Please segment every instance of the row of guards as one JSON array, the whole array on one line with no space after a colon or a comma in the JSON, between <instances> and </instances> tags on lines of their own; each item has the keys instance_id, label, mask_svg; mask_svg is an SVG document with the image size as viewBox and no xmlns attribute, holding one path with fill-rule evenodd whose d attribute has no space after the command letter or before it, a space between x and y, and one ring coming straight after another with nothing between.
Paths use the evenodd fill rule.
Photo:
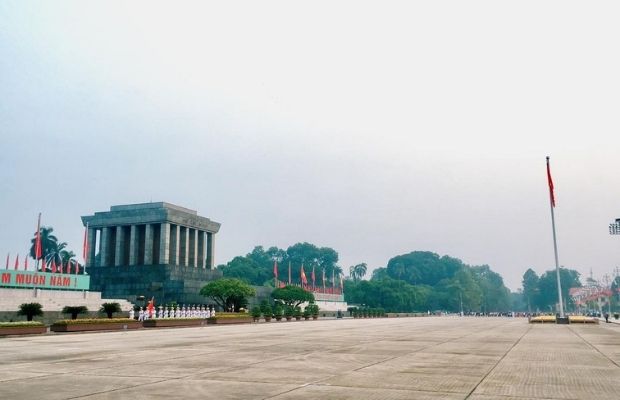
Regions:
<instances>
[{"instance_id":1,"label":"row of guards","mask_svg":"<svg viewBox=\"0 0 620 400\"><path fill-rule=\"evenodd\" d=\"M43 249L41 237L41 213L39 213L37 225L37 229L35 235L34 253L36 263L34 271L72 274L70 273L79 274L80 272L80 264L77 260L71 259L64 261L61 258L57 264L56 261L57 255L50 255L46 257L43 256ZM84 262L81 266L85 266L87 262L88 252L88 243L87 239L88 223L84 231L83 252L83 256ZM19 270L20 263L19 259L19 255L18 253L14 261L14 270ZM23 269L28 272L28 256L26 255L23 261ZM10 265L10 252L6 258L6 262L5 269L8 270ZM41 263L39 266L39 259Z\"/></svg>"},{"instance_id":2,"label":"row of guards","mask_svg":"<svg viewBox=\"0 0 620 400\"><path fill-rule=\"evenodd\" d=\"M300 276L301 280L300 284L296 284L294 285L299 286L306 290L318 293L333 294L342 294L344 287L344 279L342 274L339 274L339 287L336 287L334 272L332 269L332 283L331 287L326 287L326 283L325 268L322 269L322 286L317 286L316 283L315 267L312 268L311 277L312 284L309 284L307 277L305 273L303 263L301 264L300 271ZM288 283L278 280L278 264L275 260L273 270L275 282L275 286L280 288L289 285L293 285L291 278L291 264L289 261L288 272Z\"/></svg>"}]
</instances>

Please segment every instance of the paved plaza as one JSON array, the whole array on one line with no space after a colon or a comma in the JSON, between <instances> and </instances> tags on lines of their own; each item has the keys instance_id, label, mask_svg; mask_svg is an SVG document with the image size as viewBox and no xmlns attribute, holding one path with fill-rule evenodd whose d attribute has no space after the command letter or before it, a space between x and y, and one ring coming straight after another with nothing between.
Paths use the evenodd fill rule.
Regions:
<instances>
[{"instance_id":1,"label":"paved plaza","mask_svg":"<svg viewBox=\"0 0 620 400\"><path fill-rule=\"evenodd\" d=\"M620 325L529 325L525 319L429 317L423 318L309 321L102 333L62 334L0 338L0 399L278 399L477 399L620 399Z\"/></svg>"}]
</instances>

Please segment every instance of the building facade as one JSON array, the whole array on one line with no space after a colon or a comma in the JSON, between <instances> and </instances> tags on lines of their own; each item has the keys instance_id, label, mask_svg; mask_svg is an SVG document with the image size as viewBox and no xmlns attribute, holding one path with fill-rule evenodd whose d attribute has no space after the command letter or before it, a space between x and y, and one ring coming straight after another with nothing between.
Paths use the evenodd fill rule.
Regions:
<instances>
[{"instance_id":1,"label":"building facade","mask_svg":"<svg viewBox=\"0 0 620 400\"><path fill-rule=\"evenodd\" d=\"M181 304L206 303L205 299L198 294L201 287L209 281L222 276L214 267L215 237L220 228L220 224L198 215L196 211L163 202L112 206L109 211L97 212L93 215L82 217L82 221L88 228L87 234L88 252L86 270L91 277L91 290L101 291L104 298L125 298L134 302L142 296L149 299L154 296L158 304L175 301Z\"/></svg>"}]
</instances>

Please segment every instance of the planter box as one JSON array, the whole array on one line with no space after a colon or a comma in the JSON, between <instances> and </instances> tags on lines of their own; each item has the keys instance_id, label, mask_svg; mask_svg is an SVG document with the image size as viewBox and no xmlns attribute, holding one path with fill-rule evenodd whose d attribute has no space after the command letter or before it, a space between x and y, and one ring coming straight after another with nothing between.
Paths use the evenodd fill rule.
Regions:
<instances>
[{"instance_id":1,"label":"planter box","mask_svg":"<svg viewBox=\"0 0 620 400\"><path fill-rule=\"evenodd\" d=\"M142 322L145 328L170 327L189 327L202 326L207 324L206 319L149 319Z\"/></svg>"},{"instance_id":2,"label":"planter box","mask_svg":"<svg viewBox=\"0 0 620 400\"><path fill-rule=\"evenodd\" d=\"M35 334L41 334L47 332L47 326L35 326L25 327L0 327L0 336L9 335L14 335Z\"/></svg>"},{"instance_id":3,"label":"planter box","mask_svg":"<svg viewBox=\"0 0 620 400\"><path fill-rule=\"evenodd\" d=\"M141 328L142 324L139 322L126 322L122 323L97 323L79 324L57 325L51 325L50 329L55 332L71 332L92 331L113 330L136 329Z\"/></svg>"},{"instance_id":4,"label":"planter box","mask_svg":"<svg viewBox=\"0 0 620 400\"><path fill-rule=\"evenodd\" d=\"M225 318L219 318L216 316L215 318L211 318L207 319L209 325L210 324L235 324L252 323L253 321L252 317L247 317Z\"/></svg>"}]
</instances>

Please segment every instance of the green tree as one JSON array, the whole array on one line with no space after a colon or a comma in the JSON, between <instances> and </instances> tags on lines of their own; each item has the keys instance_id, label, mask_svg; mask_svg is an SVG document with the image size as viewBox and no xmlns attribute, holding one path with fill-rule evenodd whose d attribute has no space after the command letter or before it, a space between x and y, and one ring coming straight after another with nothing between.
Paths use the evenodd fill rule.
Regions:
<instances>
[{"instance_id":1,"label":"green tree","mask_svg":"<svg viewBox=\"0 0 620 400\"><path fill-rule=\"evenodd\" d=\"M19 306L18 315L22 315L27 317L27 321L32 321L34 316L41 316L45 313L42 310L42 305L39 303L24 303Z\"/></svg>"},{"instance_id":2,"label":"green tree","mask_svg":"<svg viewBox=\"0 0 620 400\"><path fill-rule=\"evenodd\" d=\"M288 263L290 262L292 266L291 273L293 282L300 282L300 267L303 262L306 272L311 271L312 267L317 271L325 270L326 278L331 279L332 274L336 277L343 272L341 268L337 266L338 258L338 254L334 249L327 247L318 247L312 244L306 242L302 243L297 243L286 249L286 257L282 260L283 276L288 276Z\"/></svg>"},{"instance_id":3,"label":"green tree","mask_svg":"<svg viewBox=\"0 0 620 400\"><path fill-rule=\"evenodd\" d=\"M505 312L510 311L511 307L510 291L505 286L503 282L503 278L497 273L491 270L487 264L482 266L472 267L472 269L482 293L482 311L486 313L491 312Z\"/></svg>"},{"instance_id":4,"label":"green tree","mask_svg":"<svg viewBox=\"0 0 620 400\"><path fill-rule=\"evenodd\" d=\"M201 295L212 298L221 308L227 311L234 307L235 310L246 307L248 298L255 295L256 293L255 289L242 280L235 278L223 278L208 283L200 291Z\"/></svg>"},{"instance_id":5,"label":"green tree","mask_svg":"<svg viewBox=\"0 0 620 400\"><path fill-rule=\"evenodd\" d=\"M463 263L459 260L447 256L441 257L434 253L423 251L415 251L410 253L394 257L388 261L387 270L389 276L395 279L401 279L413 285L422 284L433 286L437 285L442 279L450 278L459 270L463 267Z\"/></svg>"},{"instance_id":6,"label":"green tree","mask_svg":"<svg viewBox=\"0 0 620 400\"><path fill-rule=\"evenodd\" d=\"M390 277L388 273L387 268L383 267L379 268L377 268L372 271L371 280L378 280L385 279Z\"/></svg>"},{"instance_id":7,"label":"green tree","mask_svg":"<svg viewBox=\"0 0 620 400\"><path fill-rule=\"evenodd\" d=\"M542 310L555 312L555 307L558 302L558 296L556 270L552 269L547 271L540 276L538 284L538 293L537 306ZM564 268L560 268L560 280L562 291L563 300L566 310L574 309L574 305L569 295L570 288L581 287L580 277L580 273L575 270Z\"/></svg>"},{"instance_id":8,"label":"green tree","mask_svg":"<svg viewBox=\"0 0 620 400\"><path fill-rule=\"evenodd\" d=\"M305 290L296 286L288 285L282 288L273 289L271 296L274 300L283 302L287 306L294 308L305 302L314 302L314 296L312 293Z\"/></svg>"},{"instance_id":9,"label":"green tree","mask_svg":"<svg viewBox=\"0 0 620 400\"><path fill-rule=\"evenodd\" d=\"M532 305L534 305L537 299L538 295L539 278L535 271L530 268L524 273L522 281L523 293L527 307L528 313L532 313Z\"/></svg>"},{"instance_id":10,"label":"green tree","mask_svg":"<svg viewBox=\"0 0 620 400\"><path fill-rule=\"evenodd\" d=\"M374 308L383 308L391 312L406 312L419 311L426 307L429 295L431 291L426 287L422 286L413 286L401 280L389 278L379 280L361 281L355 282L349 279L345 283L345 300L349 303L363 305Z\"/></svg>"},{"instance_id":11,"label":"green tree","mask_svg":"<svg viewBox=\"0 0 620 400\"><path fill-rule=\"evenodd\" d=\"M71 315L71 319L73 320L77 319L78 314L84 314L88 312L88 308L85 306L66 306L60 311L64 314L69 314Z\"/></svg>"},{"instance_id":12,"label":"green tree","mask_svg":"<svg viewBox=\"0 0 620 400\"><path fill-rule=\"evenodd\" d=\"M367 270L367 264L365 263L361 263L354 266L350 266L349 270L351 278L355 281L361 280L366 274Z\"/></svg>"},{"instance_id":13,"label":"green tree","mask_svg":"<svg viewBox=\"0 0 620 400\"><path fill-rule=\"evenodd\" d=\"M105 313L109 319L113 318L113 314L122 311L120 304L116 302L113 302L109 303L107 302L102 304L100 310L98 310L102 313Z\"/></svg>"},{"instance_id":14,"label":"green tree","mask_svg":"<svg viewBox=\"0 0 620 400\"><path fill-rule=\"evenodd\" d=\"M67 249L67 242L59 242L58 238L53 233L53 227L46 227L44 226L40 228L42 255L39 259L45 258L46 264L46 270L51 270L51 265L53 260L59 267L61 262L66 265L67 261L75 259L75 253ZM31 239L30 256L35 260L36 232L33 239Z\"/></svg>"}]
</instances>

